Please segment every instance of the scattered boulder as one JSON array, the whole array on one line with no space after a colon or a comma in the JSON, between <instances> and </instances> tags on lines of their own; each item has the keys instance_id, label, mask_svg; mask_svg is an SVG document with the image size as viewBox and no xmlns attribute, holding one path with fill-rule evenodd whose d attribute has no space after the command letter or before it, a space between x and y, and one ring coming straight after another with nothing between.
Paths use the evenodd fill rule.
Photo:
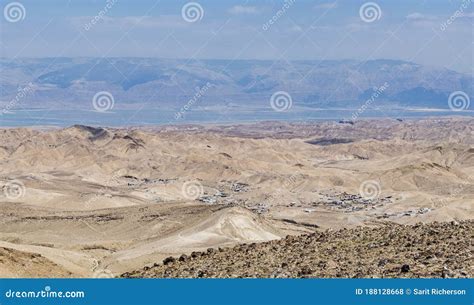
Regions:
<instances>
[{"instance_id":1,"label":"scattered boulder","mask_svg":"<svg viewBox=\"0 0 474 305\"><path fill-rule=\"evenodd\" d=\"M470 263L472 259L469 236L474 236L474 220L453 222L436 222L413 226L392 224L388 226L372 227L359 227L348 229L319 231L308 235L292 236L267 242L242 244L230 248L208 249L204 252L193 252L190 259L183 255L177 259L179 263L175 263L174 257L165 259L164 264L127 273L122 277L208 277L227 278L252 277L265 278L269 277L280 278L322 277L363 278L418 278L422 277L433 278L470 278L474 276Z\"/></svg>"},{"instance_id":2,"label":"scattered boulder","mask_svg":"<svg viewBox=\"0 0 474 305\"><path fill-rule=\"evenodd\" d=\"M163 264L166 265L170 264L175 262L177 260L173 257L167 257L169 258L165 258L163 261Z\"/></svg>"},{"instance_id":3,"label":"scattered boulder","mask_svg":"<svg viewBox=\"0 0 474 305\"><path fill-rule=\"evenodd\" d=\"M406 273L410 271L410 266L408 264L404 264L403 266L402 264L401 271L402 273Z\"/></svg>"}]
</instances>

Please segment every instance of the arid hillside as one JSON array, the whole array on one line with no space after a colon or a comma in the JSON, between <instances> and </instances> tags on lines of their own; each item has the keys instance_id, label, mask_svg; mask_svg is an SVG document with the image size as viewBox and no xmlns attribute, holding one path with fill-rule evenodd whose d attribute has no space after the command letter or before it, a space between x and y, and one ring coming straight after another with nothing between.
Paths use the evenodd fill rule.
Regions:
<instances>
[{"instance_id":1,"label":"arid hillside","mask_svg":"<svg viewBox=\"0 0 474 305\"><path fill-rule=\"evenodd\" d=\"M38 260L58 266L58 276L83 277L111 277L159 263L164 259L194 252L276 240L290 236L361 227L373 228L434 222L447 223L454 221L470 227L474 214L474 120L469 118L440 118L419 120L377 120L350 122L292 123L273 122L219 126L170 126L134 128L111 128L76 126L63 129L47 128L38 129L26 128L0 129L0 248L38 255ZM16 262L3 251L0 258L5 263L25 269L15 273L1 268L0 276L47 275L46 269L36 268L32 274L20 261Z\"/></svg>"},{"instance_id":2,"label":"arid hillside","mask_svg":"<svg viewBox=\"0 0 474 305\"><path fill-rule=\"evenodd\" d=\"M230 278L238 277L277 278L323 277L340 278L427 277L431 278L474 277L474 259L472 255L472 242L474 235L474 221L465 221L460 223L433 223L426 225L420 224L412 226L396 225L386 225L376 228L358 228L347 230L329 231L297 236L289 236L283 239L269 242L240 245L230 248L216 250L211 248L204 252L194 252L189 255L183 255L176 259L171 257L156 265L121 275L125 277L157 277L161 278L172 277L207 277Z\"/></svg>"}]
</instances>

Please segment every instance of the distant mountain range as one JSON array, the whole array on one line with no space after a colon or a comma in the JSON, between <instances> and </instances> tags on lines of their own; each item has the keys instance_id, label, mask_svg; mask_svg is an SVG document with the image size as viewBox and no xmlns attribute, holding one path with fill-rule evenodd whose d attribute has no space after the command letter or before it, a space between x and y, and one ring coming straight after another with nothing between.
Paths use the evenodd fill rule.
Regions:
<instances>
[{"instance_id":1,"label":"distant mountain range","mask_svg":"<svg viewBox=\"0 0 474 305\"><path fill-rule=\"evenodd\" d=\"M217 107L221 106L244 107L268 107L270 98L276 91L285 91L292 97L293 107L328 108L357 108L377 93L375 102L379 107L394 108L448 108L448 96L455 91L463 91L473 99L473 76L445 69L425 66L409 62L394 60L373 60L365 62L352 60L296 61L291 62L252 60L180 60L145 58L44 58L39 59L0 59L1 78L0 83L0 106L8 104L13 108L55 108L88 109L95 94L101 91L108 91L114 96L115 107L127 109L139 107L158 109L179 109L193 99L193 107ZM198 94L198 89L208 85L209 89Z\"/></svg>"}]
</instances>

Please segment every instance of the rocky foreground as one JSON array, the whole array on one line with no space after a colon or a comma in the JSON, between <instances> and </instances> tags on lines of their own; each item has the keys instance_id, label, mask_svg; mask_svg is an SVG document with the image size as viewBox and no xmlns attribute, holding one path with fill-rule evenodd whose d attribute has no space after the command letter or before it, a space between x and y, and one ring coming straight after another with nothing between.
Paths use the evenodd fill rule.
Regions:
<instances>
[{"instance_id":1,"label":"rocky foreground","mask_svg":"<svg viewBox=\"0 0 474 305\"><path fill-rule=\"evenodd\" d=\"M329 231L299 236L289 236L284 239L261 243L244 244L229 248L209 249L205 252L193 252L190 256L184 255L178 258L169 257L159 264L136 271L123 274L122 277L193 278L203 277L216 278L238 278L242 277L275 278L325 277L352 278L372 278L395 277L417 278L421 277L436 278L474 277L474 261L472 255L474 235L473 220L459 222L420 224L410 226L390 224L375 228L361 227L336 231Z\"/></svg>"}]
</instances>

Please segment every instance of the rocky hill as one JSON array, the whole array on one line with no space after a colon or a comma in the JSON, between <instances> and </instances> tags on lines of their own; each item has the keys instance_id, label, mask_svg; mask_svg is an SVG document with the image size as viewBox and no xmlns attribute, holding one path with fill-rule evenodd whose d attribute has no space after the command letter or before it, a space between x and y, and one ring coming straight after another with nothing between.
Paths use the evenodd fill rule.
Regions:
<instances>
[{"instance_id":1,"label":"rocky hill","mask_svg":"<svg viewBox=\"0 0 474 305\"><path fill-rule=\"evenodd\" d=\"M189 256L183 255L178 258L169 257L159 264L122 275L122 277L188 277L192 278L205 277L230 278L245 277L272 278L329 277L358 278L406 277L411 278L428 277L433 278L470 277L474 275L471 243L474 237L474 220L460 222L421 224L409 226L390 224L375 228L361 227L336 231L329 231L299 236L289 236L283 239L260 243L245 244L225 249L208 249L206 253L194 252Z\"/></svg>"}]
</instances>

